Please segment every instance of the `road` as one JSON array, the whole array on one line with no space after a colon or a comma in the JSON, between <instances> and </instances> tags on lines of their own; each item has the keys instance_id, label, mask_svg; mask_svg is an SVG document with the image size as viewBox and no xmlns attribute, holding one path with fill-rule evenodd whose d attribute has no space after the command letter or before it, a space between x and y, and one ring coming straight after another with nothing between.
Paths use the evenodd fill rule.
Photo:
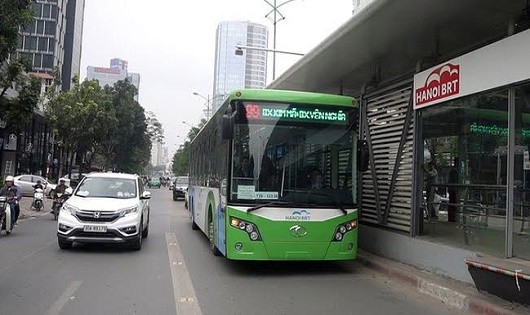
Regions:
<instances>
[{"instance_id":1,"label":"road","mask_svg":"<svg viewBox=\"0 0 530 315\"><path fill-rule=\"evenodd\" d=\"M405 288L365 268L357 262L318 263L294 262L290 263L264 262L259 263L237 262L214 256L209 252L207 238L198 231L191 231L188 214L181 201L172 202L170 190L152 190L150 233L139 252L114 246L80 245L68 251L59 250L56 238L56 222L47 214L21 221L11 236L0 235L0 314L194 314L427 314L453 314L457 312L438 302Z\"/></svg>"}]
</instances>

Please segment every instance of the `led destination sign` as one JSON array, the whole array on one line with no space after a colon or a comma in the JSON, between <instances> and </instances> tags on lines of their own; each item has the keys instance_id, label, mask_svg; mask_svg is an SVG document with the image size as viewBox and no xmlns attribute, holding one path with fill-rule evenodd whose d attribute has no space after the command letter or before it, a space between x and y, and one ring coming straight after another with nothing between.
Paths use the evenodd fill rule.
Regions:
<instances>
[{"instance_id":1,"label":"led destination sign","mask_svg":"<svg viewBox=\"0 0 530 315\"><path fill-rule=\"evenodd\" d=\"M318 106L299 105L277 104L264 104L249 103L245 104L246 116L249 122L256 120L265 121L269 120L274 121L280 120L297 122L320 123L343 124L347 124L347 113L343 110L327 106L326 107Z\"/></svg>"}]
</instances>

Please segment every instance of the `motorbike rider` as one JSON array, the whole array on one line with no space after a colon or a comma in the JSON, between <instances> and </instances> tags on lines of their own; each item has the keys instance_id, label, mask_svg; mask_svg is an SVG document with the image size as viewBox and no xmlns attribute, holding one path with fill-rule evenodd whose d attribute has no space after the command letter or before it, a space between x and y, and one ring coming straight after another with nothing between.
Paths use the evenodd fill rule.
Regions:
<instances>
[{"instance_id":1,"label":"motorbike rider","mask_svg":"<svg viewBox=\"0 0 530 315\"><path fill-rule=\"evenodd\" d=\"M53 213L53 209L54 209L56 204L59 197L56 195L60 194L64 195L65 191L66 191L67 187L65 183L65 180L61 178L59 181L59 185L56 186L55 190L54 199L51 212Z\"/></svg>"},{"instance_id":2,"label":"motorbike rider","mask_svg":"<svg viewBox=\"0 0 530 315\"><path fill-rule=\"evenodd\" d=\"M19 213L20 213L19 202L22 198L22 192L14 183L14 177L10 175L5 178L4 185L0 190L0 196L4 196L7 197L11 212L11 217L13 218L13 222L16 226Z\"/></svg>"},{"instance_id":3,"label":"motorbike rider","mask_svg":"<svg viewBox=\"0 0 530 315\"><path fill-rule=\"evenodd\" d=\"M31 187L35 188L33 189L35 190L39 189L39 188L43 190L44 192L44 186L42 184L41 180L37 180L37 183ZM32 206L34 207L35 205L35 201L34 199Z\"/></svg>"}]
</instances>

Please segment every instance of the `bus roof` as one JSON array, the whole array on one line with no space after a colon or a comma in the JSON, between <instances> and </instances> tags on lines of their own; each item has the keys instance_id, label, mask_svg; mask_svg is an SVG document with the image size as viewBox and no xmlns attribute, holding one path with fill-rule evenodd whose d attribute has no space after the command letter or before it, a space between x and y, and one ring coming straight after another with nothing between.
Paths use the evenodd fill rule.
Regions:
<instances>
[{"instance_id":1,"label":"bus roof","mask_svg":"<svg viewBox=\"0 0 530 315\"><path fill-rule=\"evenodd\" d=\"M326 105L349 106L357 107L357 102L353 97L338 95L318 93L267 89L236 89L230 93L229 100L235 100L239 99L257 101L272 101L270 100L292 103L319 104Z\"/></svg>"}]
</instances>

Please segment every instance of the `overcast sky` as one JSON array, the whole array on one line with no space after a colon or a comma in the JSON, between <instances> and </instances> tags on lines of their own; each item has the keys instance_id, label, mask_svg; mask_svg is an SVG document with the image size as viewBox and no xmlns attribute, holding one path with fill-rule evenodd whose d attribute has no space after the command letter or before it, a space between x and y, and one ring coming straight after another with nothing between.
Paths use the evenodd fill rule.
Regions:
<instances>
[{"instance_id":1,"label":"overcast sky","mask_svg":"<svg viewBox=\"0 0 530 315\"><path fill-rule=\"evenodd\" d=\"M129 61L129 71L141 74L139 102L148 111L153 111L163 126L171 157L186 136L189 129L182 121L195 125L200 121L206 102L192 93L197 92L205 96L212 94L215 50L215 31L219 22L235 20L250 21L268 26L270 34L269 42L272 49L272 20L264 17L271 9L264 0L124 0L86 0L81 69L81 78L85 78L87 66L108 67L111 58L119 58ZM279 11L287 18L277 24L277 50L306 53L317 45L351 17L352 0L297 0L286 4ZM276 58L276 78L301 57L278 54ZM269 53L269 78L267 84L272 80L272 57ZM278 5L286 0L277 0Z\"/></svg>"}]
</instances>

